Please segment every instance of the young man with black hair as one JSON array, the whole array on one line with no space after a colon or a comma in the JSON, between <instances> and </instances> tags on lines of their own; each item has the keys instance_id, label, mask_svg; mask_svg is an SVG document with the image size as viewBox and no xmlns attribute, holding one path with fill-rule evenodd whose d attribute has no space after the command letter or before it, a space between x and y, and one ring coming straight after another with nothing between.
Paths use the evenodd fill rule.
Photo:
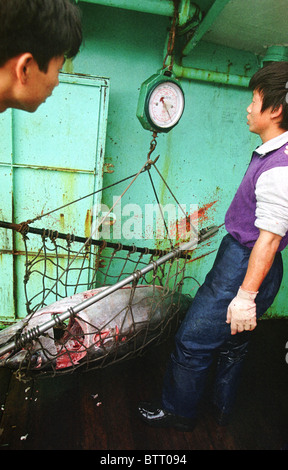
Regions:
<instances>
[{"instance_id":1,"label":"young man with black hair","mask_svg":"<svg viewBox=\"0 0 288 470\"><path fill-rule=\"evenodd\" d=\"M288 87L288 62L279 62L268 65L257 72L250 81L250 87L253 91L253 99L247 110L247 122L250 131L259 135L263 143L255 150L248 168L225 217L225 226L228 233L222 240L213 266L196 295L188 312L175 337L175 348L170 357L164 380L161 402L157 404L141 403L138 408L142 420L151 425L161 427L171 426L184 431L192 430L195 425L200 401L203 395L208 371L215 357L217 358L217 368L212 400L219 425L224 424L230 417L235 398L239 376L250 338L259 318L270 307L280 287L283 271L281 252L288 243Z\"/></svg>"},{"instance_id":2,"label":"young man with black hair","mask_svg":"<svg viewBox=\"0 0 288 470\"><path fill-rule=\"evenodd\" d=\"M78 53L82 40L82 29L79 9L69 0L0 0L0 112L4 112L8 108L14 108L32 112L51 95L53 90L58 84L58 76L66 58L72 58Z\"/></svg>"}]
</instances>

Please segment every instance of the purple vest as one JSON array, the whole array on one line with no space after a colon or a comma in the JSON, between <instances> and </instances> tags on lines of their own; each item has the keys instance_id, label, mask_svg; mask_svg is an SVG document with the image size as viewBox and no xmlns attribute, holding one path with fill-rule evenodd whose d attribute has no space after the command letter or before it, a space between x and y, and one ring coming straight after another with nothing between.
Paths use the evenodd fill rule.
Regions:
<instances>
[{"instance_id":1,"label":"purple vest","mask_svg":"<svg viewBox=\"0 0 288 470\"><path fill-rule=\"evenodd\" d=\"M260 175L266 171L276 167L288 166L288 155L285 154L286 144L279 149L273 151L261 157L255 152L254 152L249 166L230 206L225 217L225 226L227 231L240 243L252 249L259 235L259 230L255 225L256 215L255 217L256 205L256 200L255 191L256 183ZM283 250L288 243L288 231L281 241L278 250L279 251Z\"/></svg>"}]
</instances>

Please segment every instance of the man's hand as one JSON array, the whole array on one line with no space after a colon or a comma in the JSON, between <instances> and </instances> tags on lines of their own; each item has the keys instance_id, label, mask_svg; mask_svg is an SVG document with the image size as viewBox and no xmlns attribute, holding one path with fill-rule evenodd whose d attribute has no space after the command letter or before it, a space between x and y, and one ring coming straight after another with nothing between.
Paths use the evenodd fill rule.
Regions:
<instances>
[{"instance_id":1,"label":"man's hand","mask_svg":"<svg viewBox=\"0 0 288 470\"><path fill-rule=\"evenodd\" d=\"M256 318L256 308L255 299L258 293L259 292L252 292L246 291L240 287L238 291L237 295L231 302L228 307L226 323L231 324L231 334L234 335L238 332L241 332L245 330L252 330L256 327L257 323Z\"/></svg>"}]
</instances>

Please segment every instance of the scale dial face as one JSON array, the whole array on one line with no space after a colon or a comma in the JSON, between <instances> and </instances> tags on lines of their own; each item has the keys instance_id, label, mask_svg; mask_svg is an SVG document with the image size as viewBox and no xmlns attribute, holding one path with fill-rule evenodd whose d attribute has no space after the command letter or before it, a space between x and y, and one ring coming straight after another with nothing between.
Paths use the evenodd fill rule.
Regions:
<instances>
[{"instance_id":1,"label":"scale dial face","mask_svg":"<svg viewBox=\"0 0 288 470\"><path fill-rule=\"evenodd\" d=\"M176 125L181 117L184 110L184 97L182 89L175 83L171 81L164 81L158 84L152 91L148 99L147 116L153 126L161 130L168 130Z\"/></svg>"}]
</instances>

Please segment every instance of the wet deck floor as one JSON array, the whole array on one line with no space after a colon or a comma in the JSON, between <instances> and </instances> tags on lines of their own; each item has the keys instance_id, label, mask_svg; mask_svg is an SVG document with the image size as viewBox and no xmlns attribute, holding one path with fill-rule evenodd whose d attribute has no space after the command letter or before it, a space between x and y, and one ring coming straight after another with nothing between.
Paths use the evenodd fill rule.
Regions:
<instances>
[{"instance_id":1,"label":"wet deck floor","mask_svg":"<svg viewBox=\"0 0 288 470\"><path fill-rule=\"evenodd\" d=\"M0 370L0 450L7 450L123 450L168 451L219 450L281 450L288 441L288 358L288 320L266 320L259 323L247 360L238 396L233 422L225 427L219 427L207 409L203 408L203 414L199 423L192 432L179 432L172 429L153 429L138 420L135 412L138 401L153 398L161 391L161 383L168 353L171 346L170 342L149 351L145 356L99 370L44 379L29 383L20 382L6 369Z\"/></svg>"}]
</instances>

